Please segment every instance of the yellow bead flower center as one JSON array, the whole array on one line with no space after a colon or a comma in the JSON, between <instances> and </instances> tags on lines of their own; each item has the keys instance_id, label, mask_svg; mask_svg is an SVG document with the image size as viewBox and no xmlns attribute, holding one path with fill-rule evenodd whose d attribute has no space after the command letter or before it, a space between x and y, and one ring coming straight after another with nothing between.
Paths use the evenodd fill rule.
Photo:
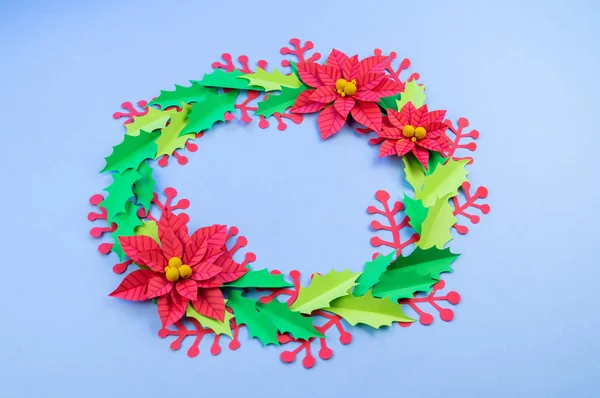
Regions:
<instances>
[{"instance_id":1,"label":"yellow bead flower center","mask_svg":"<svg viewBox=\"0 0 600 398\"><path fill-rule=\"evenodd\" d=\"M193 273L191 268L188 264L183 264L181 259L178 257L173 257L168 260L168 265L165 269L166 279L171 282L175 282L181 278L189 278Z\"/></svg>"},{"instance_id":2,"label":"yellow bead flower center","mask_svg":"<svg viewBox=\"0 0 600 398\"><path fill-rule=\"evenodd\" d=\"M341 78L336 81L336 89L337 93L343 97L347 96L351 96L355 94L357 90L357 84L356 79L353 79L353 80L349 82L342 78Z\"/></svg>"},{"instance_id":3,"label":"yellow bead flower center","mask_svg":"<svg viewBox=\"0 0 600 398\"><path fill-rule=\"evenodd\" d=\"M427 132L425 128L420 126L416 128L414 126L410 125L405 125L402 132L405 138L411 138L411 142L415 142L419 139L422 139L426 137Z\"/></svg>"}]
</instances>

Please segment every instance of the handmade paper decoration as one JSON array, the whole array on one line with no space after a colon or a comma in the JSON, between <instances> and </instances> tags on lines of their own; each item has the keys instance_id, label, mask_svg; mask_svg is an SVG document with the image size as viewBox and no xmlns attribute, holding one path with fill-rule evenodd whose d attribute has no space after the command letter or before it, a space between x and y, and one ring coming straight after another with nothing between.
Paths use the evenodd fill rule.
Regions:
<instances>
[{"instance_id":1,"label":"handmade paper decoration","mask_svg":"<svg viewBox=\"0 0 600 398\"><path fill-rule=\"evenodd\" d=\"M422 324L431 324L434 316L422 306L430 306L444 322L453 319L453 310L442 307L444 302L455 306L461 297L454 291L444 293L443 273L451 272L459 255L447 247L454 231L465 235L469 228L458 223L460 217L474 224L480 221L473 209L487 215L490 206L480 203L488 194L482 186L473 191L467 177L467 166L474 162L471 156L461 156L460 151L474 152L479 134L476 130L465 131L469 121L461 117L456 127L446 118L446 110L430 110L418 73L403 80L400 76L411 64L406 58L396 67L396 53L385 55L380 49L364 59L333 49L323 63L319 53L309 54L314 44L292 38L290 47L281 48L281 55L296 57L280 62L286 70L268 69L266 61L259 61L257 69L251 69L246 56L239 56L241 67L236 67L229 53L222 56L225 63L213 62L214 71L171 90L163 90L151 101L137 101L138 109L128 102L113 117L124 120L125 134L122 142L114 146L101 171L113 176L106 195L93 195L89 202L100 210L89 214L89 220L107 223L90 230L95 239L107 233L113 241L99 245L102 254L115 253L120 261L112 268L117 274L132 269L110 293L112 297L134 301L154 301L162 327L159 331L160 338L175 337L170 347L177 350L188 337L194 338L187 352L190 357L198 356L201 339L213 335L212 355L219 354L223 338L230 338L229 349L240 348L239 328L247 328L249 336L266 346L296 344L294 349L281 352L283 362L292 362L304 352L303 366L314 366L313 343L319 342L318 358L329 359L334 353L327 345L328 332L336 328L342 345L352 340L347 324L378 329L396 324L407 327L417 320ZM253 268L256 257L251 251L239 257L248 242L235 227L198 225L182 211L190 206L188 199L175 200L178 191L170 187L157 189L153 174L152 159L162 168L174 157L180 165L188 163L181 150L196 151L195 141L208 132L213 125L237 119L250 123L257 114L260 128L267 128L273 118L279 130L286 130L286 121L303 122L303 115L318 113L314 121L322 140L328 140L346 125L358 124L357 132L370 136L369 144L379 145L379 156L402 156L405 176L414 192L397 194L397 201L386 190L375 193L378 204L367 208L368 213L377 217L370 226L379 233L370 240L373 246L382 248L369 259L359 259L351 269L309 270L310 281L301 286L298 270L284 276L277 270ZM406 240L404 229L413 231ZM382 234L391 234L391 240L385 240Z\"/></svg>"}]
</instances>

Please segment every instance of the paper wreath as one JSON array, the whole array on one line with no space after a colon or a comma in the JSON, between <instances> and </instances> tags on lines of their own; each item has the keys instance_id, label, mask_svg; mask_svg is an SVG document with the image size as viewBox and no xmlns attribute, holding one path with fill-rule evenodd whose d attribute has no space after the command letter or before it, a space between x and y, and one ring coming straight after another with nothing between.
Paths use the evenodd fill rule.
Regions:
<instances>
[{"instance_id":1,"label":"paper wreath","mask_svg":"<svg viewBox=\"0 0 600 398\"><path fill-rule=\"evenodd\" d=\"M106 221L107 227L93 227L90 234L96 238L109 233L114 243L103 243L98 247L103 254L115 253L121 261L112 270L123 274L132 263L136 267L111 294L115 298L137 301L154 300L162 325L159 337L175 336L171 347L178 350L186 337L195 337L187 355L197 357L202 337L213 334L212 355L219 354L222 334L231 337L230 349L240 348L239 329L243 326L264 345L297 343L298 347L279 356L285 362L293 362L301 351L306 353L302 363L307 369L316 363L311 351L312 341L320 341L319 358L328 359L334 354L325 341L328 330L337 328L341 344L348 344L353 338L342 321L378 328L396 323L406 327L416 320L403 313L408 307L423 325L433 323L433 316L421 308L424 303L433 307L444 322L453 319L453 310L441 307L439 302L458 303L461 297L454 291L439 295L444 286L441 276L459 256L446 247L453 227L460 235L469 230L456 222L459 215L476 224L480 218L468 212L471 207L487 215L490 206L476 202L487 196L487 188L479 187L472 193L465 167L474 160L470 157L457 157L457 150L475 151L475 142L479 134L475 129L465 133L468 121L461 117L456 128L445 118L446 110L428 110L424 87L415 73L403 82L399 75L411 65L407 58L395 69L396 53L385 55L378 49L364 60L333 49L325 62L319 64L320 54L306 55L314 46L292 38L290 47L281 48L281 54L296 56L297 63L285 59L281 64L290 72L266 71L266 61L258 61L258 68L250 70L246 55L238 58L242 66L236 69L229 54L223 54L224 63L213 63L214 71L188 86L176 86L174 91L162 91L152 102L139 101L140 111L127 102L122 105L127 112L115 112L114 119L125 118L126 133L122 142L114 147L102 171L111 173L114 182L104 189L109 195L93 195L89 203L99 207L100 213L89 213L89 221ZM259 127L268 128L270 116L276 119L279 131L287 128L284 119L300 124L303 114L318 113L317 122L322 140L337 134L350 119L363 126L357 132L372 135L368 143L379 146L379 156L402 156L406 178L414 192L391 204L389 192L377 191L378 206L368 206L367 213L382 217L386 223L372 221L373 230L392 234L391 242L374 235L370 244L391 249L385 254L375 253L360 272L318 270L306 286L300 286L300 272L292 271L288 278L276 270L251 268L257 256L248 252L240 263L235 254L248 244L237 228L217 224L191 230L189 217L181 211L189 207L187 199L174 202L177 192L173 187L164 189L165 201L157 193L149 160L158 159L158 166L166 166L170 157L175 157L179 164L187 164L187 158L176 151L186 148L193 152L198 148L192 141L199 138L216 123L233 120L238 109L244 122L252 122L251 112L259 116ZM412 237L403 241L399 231L413 229Z\"/></svg>"}]
</instances>

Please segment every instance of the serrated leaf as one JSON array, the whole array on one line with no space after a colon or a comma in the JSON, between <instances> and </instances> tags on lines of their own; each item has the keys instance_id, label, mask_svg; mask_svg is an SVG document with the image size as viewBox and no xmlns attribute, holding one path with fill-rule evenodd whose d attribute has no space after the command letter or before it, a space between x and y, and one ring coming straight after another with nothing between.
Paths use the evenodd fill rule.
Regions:
<instances>
[{"instance_id":1,"label":"serrated leaf","mask_svg":"<svg viewBox=\"0 0 600 398\"><path fill-rule=\"evenodd\" d=\"M273 91L282 90L282 87L297 88L302 85L301 81L297 78L295 74L285 75L274 68L273 72L268 72L261 68L257 68L256 72L239 76L239 79L247 79L250 85L257 87L262 87L266 91Z\"/></svg>"},{"instance_id":2,"label":"serrated leaf","mask_svg":"<svg viewBox=\"0 0 600 398\"><path fill-rule=\"evenodd\" d=\"M237 69L230 72L227 72L221 69L215 69L212 73L204 75L203 79L194 83L204 86L209 87L227 88L244 90L259 90L259 88L251 86L248 80L244 79L237 79L245 74L245 73Z\"/></svg>"},{"instance_id":3,"label":"serrated leaf","mask_svg":"<svg viewBox=\"0 0 600 398\"><path fill-rule=\"evenodd\" d=\"M184 147L187 140L196 138L194 133L179 135L188 122L188 117L192 109L192 106L185 104L179 104L183 107L180 112L176 112L172 114L170 124L162 129L156 143L158 148L157 151L156 158L165 155L169 156L176 150Z\"/></svg>"},{"instance_id":4,"label":"serrated leaf","mask_svg":"<svg viewBox=\"0 0 600 398\"><path fill-rule=\"evenodd\" d=\"M116 254L122 262L126 257L118 238L120 236L133 236L135 233L135 228L143 224L137 214L138 207L131 202L127 202L125 211L115 216L113 221L117 226L116 230L111 235L114 241L114 245L112 251Z\"/></svg>"},{"instance_id":5,"label":"serrated leaf","mask_svg":"<svg viewBox=\"0 0 600 398\"><path fill-rule=\"evenodd\" d=\"M155 220L150 220L146 221L141 219L142 224L134 229L134 235L140 235L147 236L151 238L160 244L160 241L158 235L158 226Z\"/></svg>"},{"instance_id":6,"label":"serrated leaf","mask_svg":"<svg viewBox=\"0 0 600 398\"><path fill-rule=\"evenodd\" d=\"M404 194L404 198L403 202L405 206L405 213L409 218L409 224L417 233L421 234L422 225L426 218L428 213L428 208L425 207L420 199L416 200L411 198Z\"/></svg>"},{"instance_id":7,"label":"serrated leaf","mask_svg":"<svg viewBox=\"0 0 600 398\"><path fill-rule=\"evenodd\" d=\"M313 327L311 317L305 317L297 312L290 311L286 303L284 303L274 300L268 303L258 303L257 307L260 312L267 315L272 323L280 333L290 333L294 338L299 339L307 340L313 337L325 337Z\"/></svg>"},{"instance_id":8,"label":"serrated leaf","mask_svg":"<svg viewBox=\"0 0 600 398\"><path fill-rule=\"evenodd\" d=\"M125 135L123 141L113 148L112 154L105 158L106 164L101 172L112 171L116 171L120 173L128 169L137 169L141 162L147 159L154 159L157 149L156 140L160 134L159 132L151 133L141 131L139 135L135 136Z\"/></svg>"},{"instance_id":9,"label":"serrated leaf","mask_svg":"<svg viewBox=\"0 0 600 398\"><path fill-rule=\"evenodd\" d=\"M275 113L283 113L285 110L293 105L300 94L309 87L302 85L299 88L293 88L283 87L281 94L277 95L271 94L264 100L258 103L258 109L256 112L257 115L261 115L265 117L271 116Z\"/></svg>"},{"instance_id":10,"label":"serrated leaf","mask_svg":"<svg viewBox=\"0 0 600 398\"><path fill-rule=\"evenodd\" d=\"M412 153L407 154L402 157L402 159L405 165L404 169L407 182L412 186L415 192L422 190L426 176L431 174L436 170L438 165L442 164L448 159L441 156L441 154L437 152L430 152L428 164L428 168L426 171L424 168Z\"/></svg>"},{"instance_id":11,"label":"serrated leaf","mask_svg":"<svg viewBox=\"0 0 600 398\"><path fill-rule=\"evenodd\" d=\"M189 103L201 101L210 90L195 82L192 82L192 85L188 87L177 85L175 85L175 90L171 91L161 90L160 95L155 99L148 104L150 105L158 105L163 109L174 106L181 107L181 103Z\"/></svg>"},{"instance_id":12,"label":"serrated leaf","mask_svg":"<svg viewBox=\"0 0 600 398\"><path fill-rule=\"evenodd\" d=\"M406 83L404 92L401 93L401 98L397 102L397 109L400 110L406 103L411 102L417 109L425 104L426 96L424 92L426 87L423 85L419 85L415 79L411 81Z\"/></svg>"},{"instance_id":13,"label":"serrated leaf","mask_svg":"<svg viewBox=\"0 0 600 398\"><path fill-rule=\"evenodd\" d=\"M212 318L207 317L198 313L190 303L186 310L186 316L195 319L199 322L202 327L210 329L217 335L223 334L228 336L232 338L233 337L231 329L230 322L234 317L234 314L226 310L225 315L224 321L220 321ZM224 301L227 303L227 300Z\"/></svg>"},{"instance_id":14,"label":"serrated leaf","mask_svg":"<svg viewBox=\"0 0 600 398\"><path fill-rule=\"evenodd\" d=\"M380 107L387 111L389 109L398 110L397 107L397 101L400 100L402 94L400 93L393 96L392 96L381 98L378 104Z\"/></svg>"},{"instance_id":15,"label":"serrated leaf","mask_svg":"<svg viewBox=\"0 0 600 398\"><path fill-rule=\"evenodd\" d=\"M280 288L293 286L293 284L284 280L284 274L272 274L266 269L262 269L257 271L250 270L240 278L222 286L226 287L245 288Z\"/></svg>"},{"instance_id":16,"label":"serrated leaf","mask_svg":"<svg viewBox=\"0 0 600 398\"><path fill-rule=\"evenodd\" d=\"M415 191L415 199L421 199L425 207L431 207L438 199L456 196L461 185L466 181L468 172L465 167L469 161L465 159L457 161L453 159L449 159L445 164L438 165L435 171L425 177L423 184L423 188L419 191Z\"/></svg>"},{"instance_id":17,"label":"serrated leaf","mask_svg":"<svg viewBox=\"0 0 600 398\"><path fill-rule=\"evenodd\" d=\"M162 111L149 106L148 111L145 115L133 117L133 122L125 125L127 131L127 135L135 136L139 135L140 131L152 132L153 131L165 127L172 114L176 110Z\"/></svg>"},{"instance_id":18,"label":"serrated leaf","mask_svg":"<svg viewBox=\"0 0 600 398\"><path fill-rule=\"evenodd\" d=\"M142 178L142 175L136 170L130 169L125 171L122 173L112 173L113 183L103 190L108 191L108 196L98 205L107 211L107 222L110 224L116 215L125 211L127 202L134 196L133 187L135 182Z\"/></svg>"},{"instance_id":19,"label":"serrated leaf","mask_svg":"<svg viewBox=\"0 0 600 398\"><path fill-rule=\"evenodd\" d=\"M216 91L206 95L203 101L192 104L192 109L188 116L188 122L180 133L181 136L192 133L197 133L210 128L217 122L226 120L224 118L225 113L235 110L235 101L239 92L238 90L232 90L227 93L217 93Z\"/></svg>"},{"instance_id":20,"label":"serrated leaf","mask_svg":"<svg viewBox=\"0 0 600 398\"><path fill-rule=\"evenodd\" d=\"M366 262L362 273L357 280L357 285L353 291L353 296L362 296L374 286L379 280L381 276L385 271L396 255L397 251L393 251L385 256L379 253L376 258L370 262Z\"/></svg>"},{"instance_id":21,"label":"serrated leaf","mask_svg":"<svg viewBox=\"0 0 600 398\"><path fill-rule=\"evenodd\" d=\"M449 196L438 200L433 206L429 207L427 216L422 225L422 230L420 233L420 238L416 245L422 249L426 249L434 246L441 249L453 238L450 232L452 227L458 221L453 213L455 209L448 203Z\"/></svg>"},{"instance_id":22,"label":"serrated leaf","mask_svg":"<svg viewBox=\"0 0 600 398\"><path fill-rule=\"evenodd\" d=\"M405 298L412 298L415 292L430 292L433 285L439 281L439 275L444 272L452 272L451 265L459 255L451 253L449 249L441 250L434 248L423 250L417 247L409 256L405 257L400 256L389 266L387 271L381 277L379 283L374 286L373 291L373 296L382 298L387 297L394 301Z\"/></svg>"},{"instance_id":23,"label":"serrated leaf","mask_svg":"<svg viewBox=\"0 0 600 398\"><path fill-rule=\"evenodd\" d=\"M330 307L324 310L337 314L342 317L349 323L354 326L360 323L379 329L382 326L391 326L393 322L413 322L415 320L405 315L400 304L393 302L387 298L374 298L370 289L364 295L360 297L350 296L341 297L333 301Z\"/></svg>"},{"instance_id":24,"label":"serrated leaf","mask_svg":"<svg viewBox=\"0 0 600 398\"><path fill-rule=\"evenodd\" d=\"M300 288L298 294L297 298L290 308L293 311L308 314L312 313L314 310L329 307L330 302L337 298L347 295L350 288L356 285L355 281L360 276L361 272L353 273L347 269L340 272L333 270L323 276L319 275L314 276L309 286Z\"/></svg>"},{"instance_id":25,"label":"serrated leaf","mask_svg":"<svg viewBox=\"0 0 600 398\"><path fill-rule=\"evenodd\" d=\"M153 198L154 194L153 190L155 185L155 181L152 176L152 167L146 162L142 162L137 170L142 177L134 183L133 193L134 193L137 199L137 204L142 206L147 213L149 211L150 205Z\"/></svg>"},{"instance_id":26,"label":"serrated leaf","mask_svg":"<svg viewBox=\"0 0 600 398\"><path fill-rule=\"evenodd\" d=\"M233 311L238 325L247 325L249 336L258 338L264 346L271 344L280 345L277 336L277 328L271 323L268 315L259 312L256 307L257 301L243 297L241 291L237 290L230 290L228 298L228 305Z\"/></svg>"}]
</instances>

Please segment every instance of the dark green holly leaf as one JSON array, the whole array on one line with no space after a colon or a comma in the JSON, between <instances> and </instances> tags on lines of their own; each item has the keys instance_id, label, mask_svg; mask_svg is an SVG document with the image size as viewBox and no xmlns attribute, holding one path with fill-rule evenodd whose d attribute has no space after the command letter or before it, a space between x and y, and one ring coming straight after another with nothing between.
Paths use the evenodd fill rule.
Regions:
<instances>
[{"instance_id":1,"label":"dark green holly leaf","mask_svg":"<svg viewBox=\"0 0 600 398\"><path fill-rule=\"evenodd\" d=\"M181 107L181 103L190 103L202 101L206 93L212 91L196 82L192 82L192 85L188 87L177 85L175 85L175 91L170 91L162 90L159 96L155 99L148 105L158 105L163 109L173 106Z\"/></svg>"},{"instance_id":2,"label":"dark green holly leaf","mask_svg":"<svg viewBox=\"0 0 600 398\"><path fill-rule=\"evenodd\" d=\"M210 87L238 89L255 90L261 90L260 88L251 86L249 80L237 78L246 74L236 69L230 72L227 72L221 69L215 69L212 73L204 75L203 79L199 81L194 81L194 83L204 86Z\"/></svg>"},{"instance_id":3,"label":"dark green holly leaf","mask_svg":"<svg viewBox=\"0 0 600 398\"><path fill-rule=\"evenodd\" d=\"M126 203L135 195L132 189L135 182L142 178L142 176L137 170L129 169L121 173L112 173L113 183L104 190L108 192L108 196L98 205L107 211L107 221L110 224L116 215L125 211Z\"/></svg>"},{"instance_id":4,"label":"dark green holly leaf","mask_svg":"<svg viewBox=\"0 0 600 398\"><path fill-rule=\"evenodd\" d=\"M281 333L290 333L294 338L307 340L313 337L325 337L315 329L312 323L312 318L303 316L299 313L290 311L287 304L274 300L268 303L258 303L257 307L261 314L266 314L269 318L271 322L277 329Z\"/></svg>"},{"instance_id":5,"label":"dark green holly leaf","mask_svg":"<svg viewBox=\"0 0 600 398\"><path fill-rule=\"evenodd\" d=\"M404 198L403 202L405 206L405 212L409 219L409 223L416 232L420 234L422 230L422 225L426 218L428 214L429 209L425 207L420 199L416 200L411 198L404 194Z\"/></svg>"},{"instance_id":6,"label":"dark green holly leaf","mask_svg":"<svg viewBox=\"0 0 600 398\"><path fill-rule=\"evenodd\" d=\"M208 94L202 101L192 104L192 109L188 116L188 122L179 134L181 136L191 133L197 133L209 129L217 122L225 120L224 116L226 112L232 112L235 108L235 101L239 92L238 90L232 90L227 93L218 93L214 91Z\"/></svg>"},{"instance_id":7,"label":"dark green holly leaf","mask_svg":"<svg viewBox=\"0 0 600 398\"><path fill-rule=\"evenodd\" d=\"M140 163L148 159L154 159L157 151L157 145L155 141L159 136L161 132L149 133L141 130L138 136L125 135L122 143L114 146L112 154L106 157L106 165L101 172L110 171L116 171L120 173L128 169L137 169Z\"/></svg>"},{"instance_id":8,"label":"dark green holly leaf","mask_svg":"<svg viewBox=\"0 0 600 398\"><path fill-rule=\"evenodd\" d=\"M141 205L147 213L149 211L150 205L154 195L153 191L155 183L155 181L152 176L152 169L148 162L144 162L139 165L138 171L141 177L140 179L135 182L133 192L136 196L138 205Z\"/></svg>"},{"instance_id":9,"label":"dark green holly leaf","mask_svg":"<svg viewBox=\"0 0 600 398\"><path fill-rule=\"evenodd\" d=\"M283 113L285 110L293 105L300 94L308 88L307 86L303 85L301 87L295 88L282 87L281 94L277 95L271 94L264 100L258 103L258 109L256 112L257 115L261 115L265 117L269 117L275 113Z\"/></svg>"},{"instance_id":10,"label":"dark green holly leaf","mask_svg":"<svg viewBox=\"0 0 600 398\"><path fill-rule=\"evenodd\" d=\"M381 98L379 103L378 104L379 106L385 110L389 109L398 110L397 106L397 102L401 97L401 93L400 93L393 96Z\"/></svg>"},{"instance_id":11,"label":"dark green holly leaf","mask_svg":"<svg viewBox=\"0 0 600 398\"><path fill-rule=\"evenodd\" d=\"M397 251L393 251L385 256L380 254L373 260L369 262L366 262L362 273L357 280L358 285L354 287L353 296L362 296L377 283L382 275L395 257Z\"/></svg>"},{"instance_id":12,"label":"dark green holly leaf","mask_svg":"<svg viewBox=\"0 0 600 398\"><path fill-rule=\"evenodd\" d=\"M227 305L232 309L238 325L246 325L250 336L258 338L265 346L269 344L280 345L277 336L277 329L270 320L270 317L266 314L259 312L256 307L257 301L243 297L241 291L232 289L229 293Z\"/></svg>"},{"instance_id":13,"label":"dark green holly leaf","mask_svg":"<svg viewBox=\"0 0 600 398\"><path fill-rule=\"evenodd\" d=\"M293 284L285 281L283 274L272 274L266 269L262 269L257 271L250 270L240 278L234 281L224 285L225 287L246 288L280 288L293 286Z\"/></svg>"},{"instance_id":14,"label":"dark green holly leaf","mask_svg":"<svg viewBox=\"0 0 600 398\"><path fill-rule=\"evenodd\" d=\"M115 216L113 221L117 226L116 230L111 235L114 241L114 245L112 251L118 255L120 260L123 261L126 257L118 239L119 236L134 236L136 227L141 226L142 222L137 214L138 207L130 201L127 202L125 211Z\"/></svg>"}]
</instances>

